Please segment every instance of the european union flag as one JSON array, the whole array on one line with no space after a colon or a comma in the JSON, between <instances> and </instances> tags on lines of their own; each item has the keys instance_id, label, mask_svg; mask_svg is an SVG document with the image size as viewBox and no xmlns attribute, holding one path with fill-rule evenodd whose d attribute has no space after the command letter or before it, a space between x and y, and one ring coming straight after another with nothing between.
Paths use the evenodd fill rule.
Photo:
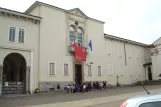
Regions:
<instances>
[{"instance_id":1,"label":"european union flag","mask_svg":"<svg viewBox=\"0 0 161 107\"><path fill-rule=\"evenodd\" d=\"M89 44L88 44L90 48L91 52L92 50L92 41L90 40Z\"/></svg>"}]
</instances>

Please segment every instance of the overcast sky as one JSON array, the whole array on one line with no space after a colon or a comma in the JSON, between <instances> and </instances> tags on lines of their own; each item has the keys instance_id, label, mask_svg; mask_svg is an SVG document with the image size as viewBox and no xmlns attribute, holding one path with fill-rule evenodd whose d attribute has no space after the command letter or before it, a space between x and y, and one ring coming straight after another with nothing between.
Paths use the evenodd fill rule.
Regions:
<instances>
[{"instance_id":1,"label":"overcast sky","mask_svg":"<svg viewBox=\"0 0 161 107\"><path fill-rule=\"evenodd\" d=\"M148 44L152 43L161 36L161 0L39 0L39 1L65 9L70 9L78 7L79 8L88 16L102 21L106 22L104 26L104 32L112 35L121 37ZM36 1L34 0L0 0L0 7L6 8L18 11L23 12L31 5Z\"/></svg>"}]
</instances>

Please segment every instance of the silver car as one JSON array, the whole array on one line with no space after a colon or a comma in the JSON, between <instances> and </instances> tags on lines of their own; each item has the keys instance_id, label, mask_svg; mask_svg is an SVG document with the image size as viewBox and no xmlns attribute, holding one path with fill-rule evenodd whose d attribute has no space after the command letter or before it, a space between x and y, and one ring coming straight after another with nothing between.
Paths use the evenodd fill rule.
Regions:
<instances>
[{"instance_id":1,"label":"silver car","mask_svg":"<svg viewBox=\"0 0 161 107\"><path fill-rule=\"evenodd\" d=\"M153 94L149 94L135 97L129 99L124 102L120 107L161 107L161 93L157 93Z\"/></svg>"}]
</instances>

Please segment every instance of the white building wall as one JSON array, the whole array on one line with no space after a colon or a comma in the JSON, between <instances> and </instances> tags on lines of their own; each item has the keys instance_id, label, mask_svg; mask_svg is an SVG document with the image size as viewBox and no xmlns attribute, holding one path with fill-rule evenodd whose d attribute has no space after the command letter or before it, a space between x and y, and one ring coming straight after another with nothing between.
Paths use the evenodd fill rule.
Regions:
<instances>
[{"instance_id":1,"label":"white building wall","mask_svg":"<svg viewBox=\"0 0 161 107\"><path fill-rule=\"evenodd\" d=\"M153 69L152 74L153 79L155 79L159 78L159 74L161 74L161 68L160 64L161 60L161 46L159 45L157 44L160 44L161 42L159 39L157 42L158 43L153 44L156 45L157 45L159 46L157 46L154 48L150 50L153 54L152 53L151 59L152 57L152 71ZM158 52L159 53L156 52L157 50Z\"/></svg>"},{"instance_id":2,"label":"white building wall","mask_svg":"<svg viewBox=\"0 0 161 107\"><path fill-rule=\"evenodd\" d=\"M108 83L115 85L116 83L116 77L118 74L119 78L119 83L124 84L130 84L136 81L136 78L140 80L145 80L145 71L143 65L144 63L145 65L145 55L148 59L149 55L148 57L149 54L144 54L145 47L140 46L138 45L127 43L125 43L126 51L126 63L125 61L124 46L124 42L120 41L113 40L109 39L105 39L102 33L104 32L100 30L104 28L103 27L103 25L90 21L92 22L90 23L88 23L88 40L92 40L93 46L93 51L89 53L89 57L87 59L87 63L92 62L95 64L92 64L92 76L90 76L86 75L85 78L86 81L108 81ZM98 66L101 65L102 67L102 76L98 76L97 71L97 66ZM87 65L85 69L87 75ZM93 30L93 29L97 29L98 30Z\"/></svg>"},{"instance_id":3,"label":"white building wall","mask_svg":"<svg viewBox=\"0 0 161 107\"><path fill-rule=\"evenodd\" d=\"M161 74L161 70L160 72L161 68L160 64L161 56L161 55L156 55L158 56L152 56L152 65L153 63L152 70L153 68L152 77L154 79L159 78L159 74Z\"/></svg>"},{"instance_id":4,"label":"white building wall","mask_svg":"<svg viewBox=\"0 0 161 107\"><path fill-rule=\"evenodd\" d=\"M38 85L38 49L39 41L38 43L39 37L38 29L39 24L35 24L30 21L26 20L27 19L18 18L10 16L0 16L0 29L1 29L0 33L1 37L0 42L0 65L3 65L3 61L6 56L10 53L14 53L14 52L22 54L25 58L27 63L28 64L26 65L31 67L31 85L32 91L39 86ZM9 42L9 30L10 26L15 27L16 27L16 41L14 42ZM24 43L18 43L18 29L21 28L25 29ZM33 56L33 60L31 60L31 52ZM32 65L30 64L33 63Z\"/></svg>"},{"instance_id":5,"label":"white building wall","mask_svg":"<svg viewBox=\"0 0 161 107\"><path fill-rule=\"evenodd\" d=\"M105 46L104 31L103 24L89 20L87 22L87 29L88 43L91 39L92 43L92 45L93 49L92 52L90 51L88 56L87 59L86 63L89 64L91 62L93 62L92 67L92 76L88 76L87 73L88 73L87 68L89 66L85 66L84 70L85 72L85 78L84 76L85 81L99 81L106 80L106 76L105 75L99 76L98 75L98 70L97 72L98 68L96 67L101 66L102 68L102 74L106 73L105 72L105 67L104 69L105 62L104 64L105 53L106 55L105 50Z\"/></svg>"},{"instance_id":6,"label":"white building wall","mask_svg":"<svg viewBox=\"0 0 161 107\"><path fill-rule=\"evenodd\" d=\"M88 46L88 42L92 39L93 51L88 53L87 60L84 64L83 72L84 70L84 81L108 81L109 85L110 84L116 85L116 76L119 75L119 83L124 84L130 84L136 81L136 76L140 80L145 80L145 71L142 65L146 62L145 57L149 59L149 53L145 48L138 45L127 43L125 44L127 49L126 60L127 64L125 63L124 46L124 42L120 41L112 40L104 38L104 24L91 20L85 20L84 18L73 15L68 14L63 10L52 7L53 8L41 4L39 16L43 18L41 22L40 31L40 82L73 82L73 68L74 70L73 64L74 60L73 59L73 55L68 54L68 49L69 27L74 21L78 21L84 27L85 33L85 45L83 46ZM56 76L48 76L48 61L55 62L56 66ZM68 63L70 67L70 76L64 76L63 65L64 63ZM91 62L93 62L92 67L92 76L88 76L88 67L87 65ZM102 75L98 77L98 66L102 66ZM108 53L107 47L107 43L110 43L110 53Z\"/></svg>"},{"instance_id":7,"label":"white building wall","mask_svg":"<svg viewBox=\"0 0 161 107\"><path fill-rule=\"evenodd\" d=\"M73 77L72 57L66 55L66 48L67 48L66 44L65 39L68 33L66 33L67 28L66 27L66 15L64 12L57 10L55 10L46 6L41 6L41 17L44 19L41 21L40 34L40 82L58 82L65 81L69 82L73 81L72 75ZM55 62L56 66L56 75L54 76L49 76L48 73L48 61ZM63 65L64 63L68 63L70 66L70 76L64 76Z\"/></svg>"},{"instance_id":8,"label":"white building wall","mask_svg":"<svg viewBox=\"0 0 161 107\"><path fill-rule=\"evenodd\" d=\"M33 9L28 13L35 16L40 16L40 13L41 9L40 11L41 7L40 9L41 5L37 5L39 6L34 7L34 9Z\"/></svg>"}]
</instances>

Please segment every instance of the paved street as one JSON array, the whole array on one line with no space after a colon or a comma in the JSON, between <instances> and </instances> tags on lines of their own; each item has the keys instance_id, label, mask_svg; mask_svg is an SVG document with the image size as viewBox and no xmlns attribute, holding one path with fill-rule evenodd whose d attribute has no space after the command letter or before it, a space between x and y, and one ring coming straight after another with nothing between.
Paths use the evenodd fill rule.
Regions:
<instances>
[{"instance_id":1,"label":"paved street","mask_svg":"<svg viewBox=\"0 0 161 107\"><path fill-rule=\"evenodd\" d=\"M102 97L112 96L124 94L135 92L144 91L144 90L141 86L137 86L135 87L129 87L119 88L111 89L100 91L93 91L85 93L76 93L72 94L64 93L52 93L32 95L27 96L11 97L3 97L5 96L0 97L0 107L8 107L25 106L34 105L47 104L51 103L66 102L80 100L90 99ZM157 89L161 88L161 86L159 85L156 85L152 86L146 86L146 87L148 90Z\"/></svg>"}]
</instances>

